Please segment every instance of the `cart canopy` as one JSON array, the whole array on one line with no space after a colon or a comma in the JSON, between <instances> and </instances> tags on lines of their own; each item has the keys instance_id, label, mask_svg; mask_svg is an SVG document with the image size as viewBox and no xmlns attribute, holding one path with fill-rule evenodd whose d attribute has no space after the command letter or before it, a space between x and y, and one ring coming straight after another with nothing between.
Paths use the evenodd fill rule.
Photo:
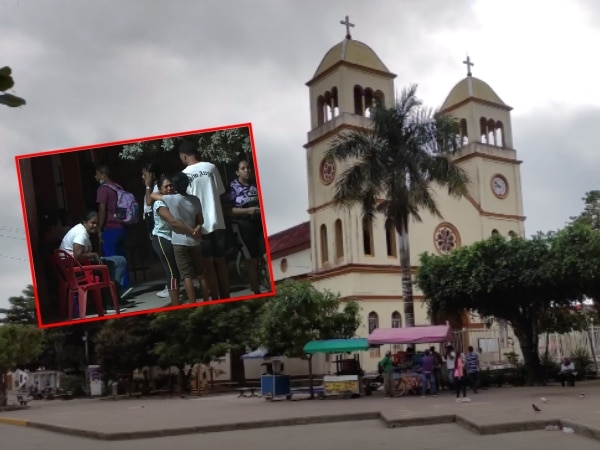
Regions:
<instances>
[{"instance_id":1,"label":"cart canopy","mask_svg":"<svg viewBox=\"0 0 600 450\"><path fill-rule=\"evenodd\" d=\"M306 354L323 353L343 353L369 350L369 345L366 338L355 338L353 339L339 339L315 341L308 342L303 349Z\"/></svg>"},{"instance_id":2,"label":"cart canopy","mask_svg":"<svg viewBox=\"0 0 600 450\"><path fill-rule=\"evenodd\" d=\"M452 331L450 325L440 325L436 326L418 326L406 328L391 328L387 329L379 328L374 330L368 337L368 343L371 345L394 344L416 344L439 343L452 340Z\"/></svg>"},{"instance_id":3,"label":"cart canopy","mask_svg":"<svg viewBox=\"0 0 600 450\"><path fill-rule=\"evenodd\" d=\"M241 359L263 359L267 357L268 356L268 352L267 350L262 348L259 348L251 352L245 354L241 356Z\"/></svg>"}]
</instances>

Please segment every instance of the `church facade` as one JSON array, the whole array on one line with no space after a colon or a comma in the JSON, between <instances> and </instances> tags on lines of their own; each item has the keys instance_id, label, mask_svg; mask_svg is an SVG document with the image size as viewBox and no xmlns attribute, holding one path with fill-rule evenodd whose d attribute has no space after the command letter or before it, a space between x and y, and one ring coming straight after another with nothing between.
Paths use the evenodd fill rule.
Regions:
<instances>
[{"instance_id":1,"label":"church facade","mask_svg":"<svg viewBox=\"0 0 600 450\"><path fill-rule=\"evenodd\" d=\"M325 154L333 138L347 131L370 127L369 111L375 99L380 99L386 108L393 107L395 100L395 76L369 46L352 38L348 32L344 40L332 47L324 56L307 86L309 90L311 128L305 145L308 176L308 208L306 221L269 237L275 281L291 278L308 280L320 290L328 290L338 293L345 299L357 299L361 304L362 324L357 333L359 337L366 337L375 328L404 327L401 275L398 246L399 239L393 226L381 215L369 224L362 217L360 204L348 209L337 208L333 203L335 181L346 168L338 162L326 159ZM443 219L424 213L421 222L411 221L409 228L412 271L416 271L420 253L443 254L486 238L493 234L525 236L521 188L520 163L513 145L510 109L487 83L472 76L470 68L472 64L467 57L468 75L452 88L441 107L441 111L459 119L462 147L453 160L469 174L468 195L460 199L450 197L443 189L434 193ZM463 333L468 341L469 330L484 330L486 326L481 319L460 313L450 321L454 329ZM415 325L425 325L433 323L427 316L422 294L414 287ZM363 362L364 369L373 370L381 356L380 349L373 349ZM477 342L468 343L463 339L460 346L478 346ZM437 322L446 323L447 318L439 318ZM499 346L509 348L505 340Z\"/></svg>"}]
</instances>

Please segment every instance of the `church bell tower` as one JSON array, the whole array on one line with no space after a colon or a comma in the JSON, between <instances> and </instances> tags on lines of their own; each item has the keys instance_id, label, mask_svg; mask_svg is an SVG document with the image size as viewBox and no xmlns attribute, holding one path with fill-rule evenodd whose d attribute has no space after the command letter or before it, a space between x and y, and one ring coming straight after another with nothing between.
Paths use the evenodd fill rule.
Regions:
<instances>
[{"instance_id":1,"label":"church bell tower","mask_svg":"<svg viewBox=\"0 0 600 450\"><path fill-rule=\"evenodd\" d=\"M324 158L333 139L341 133L370 127L370 112L376 101L380 101L385 107L392 107L394 100L394 81L395 77L371 48L365 44L352 38L349 30L354 27L347 16L340 23L346 27L346 37L326 53L310 81L308 80L311 121L311 129L308 133L308 141L305 145L307 156L309 207L312 247L312 270L317 272L352 263L369 263L369 254L365 254L363 243L364 239L373 241L373 231L364 229L359 206L351 210L339 209L332 202L335 191L335 181L347 167L340 167L338 162Z\"/></svg>"}]
</instances>

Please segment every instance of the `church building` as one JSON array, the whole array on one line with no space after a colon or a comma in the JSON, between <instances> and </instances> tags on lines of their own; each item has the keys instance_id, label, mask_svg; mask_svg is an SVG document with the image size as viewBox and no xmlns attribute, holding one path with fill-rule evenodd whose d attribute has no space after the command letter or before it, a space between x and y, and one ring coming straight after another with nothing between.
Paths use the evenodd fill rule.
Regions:
<instances>
[{"instance_id":1,"label":"church building","mask_svg":"<svg viewBox=\"0 0 600 450\"><path fill-rule=\"evenodd\" d=\"M388 108L394 106L396 89L403 88L394 84L396 76L369 46L352 38L349 31L351 25L346 17L347 36L327 51L307 85L311 127L305 145L308 176L308 220L269 237L275 281L290 278L308 280L320 290L328 290L360 302L363 318L357 337L366 337L374 328L404 327L401 275L398 246L399 239L393 226L380 215L370 224L363 220L359 204L349 210L338 208L333 204L336 178L345 170L334 161L323 158L332 139L340 133L370 127L369 111L377 97ZM519 159L513 145L510 109L489 85L471 74L472 63L467 56L467 75L452 88L440 108L443 113L450 114L459 120L463 147L453 158L469 174L468 194L461 199L452 198L442 189L435 194L443 220L423 212L422 222L410 221L409 229L412 270L416 271L420 253L426 252L443 254L486 238L493 234L525 236ZM456 331L483 330L487 327L480 318L459 314L449 321ZM432 324L426 312L422 294L414 287L415 325ZM373 370L382 355L379 349L373 349L363 360L364 369ZM478 346L477 342L462 342L462 346Z\"/></svg>"}]
</instances>

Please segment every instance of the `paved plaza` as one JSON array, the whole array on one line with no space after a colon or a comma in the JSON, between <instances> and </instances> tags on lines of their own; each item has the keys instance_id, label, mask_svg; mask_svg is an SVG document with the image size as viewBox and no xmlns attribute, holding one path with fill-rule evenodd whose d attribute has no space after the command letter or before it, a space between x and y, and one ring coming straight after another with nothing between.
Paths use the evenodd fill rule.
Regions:
<instances>
[{"instance_id":1,"label":"paved plaza","mask_svg":"<svg viewBox=\"0 0 600 450\"><path fill-rule=\"evenodd\" d=\"M169 436L181 436L182 442L186 442L183 436L203 434L202 439L228 439L216 436L255 429L257 433L282 434L291 433L280 428L300 425L307 426L344 427L340 422L356 422L349 429L376 425L386 437L390 428L395 428L394 432L431 434L426 429L451 429L463 436L474 439L480 434L494 435L499 433L525 431L535 433L548 425L557 424L574 429L578 438L584 435L600 441L600 382L586 382L574 388L556 386L515 388L511 387L493 388L470 395L471 403L456 403L453 393L443 393L436 397L407 397L384 399L379 391L372 396L355 399L341 399L282 401L270 402L260 398L239 398L234 394L205 397L104 400L89 399L65 401L32 401L29 409L1 413L0 423L16 425L19 430L39 433L43 429L58 434L79 436L99 440L131 440ZM567 435L562 431L543 431L550 435ZM532 403L538 405L542 411L534 412Z\"/></svg>"},{"instance_id":2,"label":"paved plaza","mask_svg":"<svg viewBox=\"0 0 600 450\"><path fill-rule=\"evenodd\" d=\"M599 442L576 435L560 432L534 431L485 436L474 434L455 424L434 425L426 427L388 429L379 421L367 421L309 425L275 428L267 430L248 430L196 435L188 435L116 442L97 441L38 430L0 425L3 447L12 449L29 450L42 448L46 450L82 449L97 450L119 449L124 450L149 450L171 448L182 450L195 450L199 448L228 449L238 448L242 443L245 450L269 450L273 449L302 450L313 448L332 450L387 448L397 448L437 450L504 450L508 449L531 450L563 450L570 447L579 450L597 450Z\"/></svg>"}]
</instances>

